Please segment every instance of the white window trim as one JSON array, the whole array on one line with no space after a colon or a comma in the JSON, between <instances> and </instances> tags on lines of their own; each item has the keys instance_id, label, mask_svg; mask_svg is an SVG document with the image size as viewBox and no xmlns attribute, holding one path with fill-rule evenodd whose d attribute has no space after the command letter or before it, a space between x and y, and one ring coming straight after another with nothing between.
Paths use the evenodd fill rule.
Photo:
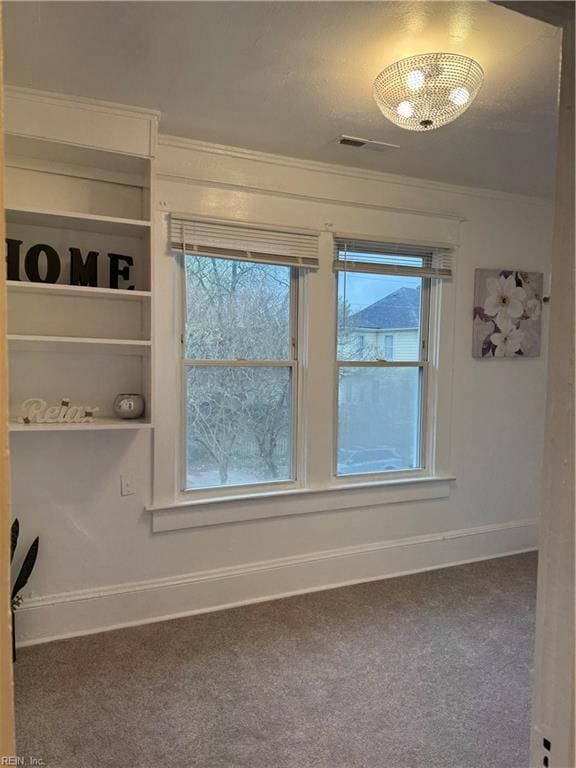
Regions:
<instances>
[{"instance_id":1,"label":"white window trim","mask_svg":"<svg viewBox=\"0 0 576 768\"><path fill-rule=\"evenodd\" d=\"M399 478L383 482L361 483L323 489L298 488L277 492L268 492L255 495L245 494L223 498L191 501L147 507L152 515L152 530L157 533L190 528L198 528L275 518L362 508L416 501L447 498L450 494L450 487L455 477L421 477Z\"/></svg>"},{"instance_id":2,"label":"white window trim","mask_svg":"<svg viewBox=\"0 0 576 768\"><path fill-rule=\"evenodd\" d=\"M186 331L186 291L183 256L179 255L176 259L180 273L180 339L180 389L179 400L182 417L180 433L178 465L180 469L179 482L179 500L194 502L198 498L207 499L238 495L239 491L254 494L265 493L272 489L288 489L298 487L301 474L299 460L301 453L301 432L303 427L301 416L301 364L300 359L302 318L300 317L302 304L301 295L305 274L290 266L290 357L285 360L214 360L185 359L184 354L184 335ZM187 460L186 443L187 439L186 420L186 375L189 367L273 367L290 368L291 375L291 479L250 484L186 488Z\"/></svg>"},{"instance_id":3,"label":"white window trim","mask_svg":"<svg viewBox=\"0 0 576 768\"><path fill-rule=\"evenodd\" d=\"M432 345L431 340L432 326L430 316L432 303L431 298L433 284L430 278L423 278L420 312L419 342L425 341L425 357L420 356L417 361L384 361L380 360L360 361L341 361L335 356L334 405L333 421L335 433L333 448L333 483L337 484L342 480L350 484L358 479L360 483L364 478L379 482L391 477L419 477L422 473L429 475L430 457L428 446L429 425L428 420L429 413L434 404L430 402L428 395L429 369L431 364L429 349ZM338 410L340 369L344 367L359 367L376 368L389 367L393 368L408 367L421 369L422 373L420 411L419 457L422 466L397 472L390 472L337 475L338 453L338 432L339 414ZM337 346L338 328L338 302L336 302L334 332ZM346 273L342 271L336 275L336 296L338 293L338 275ZM368 269L362 274L383 274Z\"/></svg>"},{"instance_id":4,"label":"white window trim","mask_svg":"<svg viewBox=\"0 0 576 768\"><path fill-rule=\"evenodd\" d=\"M426 410L427 447L426 470L337 477L334 470L335 423L328 415L333 413L333 397L326 397L326 377L335 382L336 338L333 313L325 311L327 306L336 307L336 283L333 270L333 242L331 232L320 236L320 271L299 277L298 305L299 363L297 410L298 415L296 480L254 485L181 491L181 412L172 404L181 402L182 364L180 337L182 310L182 259L165 258L155 265L156 303L162 295L162 308L154 306L155 344L154 360L155 390L154 468L151 504L146 508L151 514L153 531L157 532L372 506L448 496L454 478L450 470L450 448L453 344L454 334L454 285L452 281L434 281L430 293L429 373ZM156 252L161 259L168 242L167 216L159 213L156 228Z\"/></svg>"}]
</instances>

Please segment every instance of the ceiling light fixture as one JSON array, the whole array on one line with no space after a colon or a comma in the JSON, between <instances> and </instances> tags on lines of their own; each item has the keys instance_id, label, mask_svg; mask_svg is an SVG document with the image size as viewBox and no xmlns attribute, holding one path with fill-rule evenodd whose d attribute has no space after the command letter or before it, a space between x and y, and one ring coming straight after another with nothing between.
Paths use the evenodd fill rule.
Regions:
<instances>
[{"instance_id":1,"label":"ceiling light fixture","mask_svg":"<svg viewBox=\"0 0 576 768\"><path fill-rule=\"evenodd\" d=\"M374 83L374 97L383 115L400 127L414 131L429 131L451 122L466 111L476 96L483 82L484 74L480 64L468 57L451 53L428 53L406 58L387 67L379 74Z\"/></svg>"}]
</instances>

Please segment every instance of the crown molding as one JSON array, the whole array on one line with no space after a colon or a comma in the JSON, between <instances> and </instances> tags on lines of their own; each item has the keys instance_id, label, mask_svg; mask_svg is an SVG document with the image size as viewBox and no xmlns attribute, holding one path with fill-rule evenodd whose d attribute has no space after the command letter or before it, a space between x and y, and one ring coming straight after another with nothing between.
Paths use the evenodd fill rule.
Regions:
<instances>
[{"instance_id":1,"label":"crown molding","mask_svg":"<svg viewBox=\"0 0 576 768\"><path fill-rule=\"evenodd\" d=\"M514 201L520 200L538 206L553 206L553 200L545 197L516 194L498 190L460 185L354 167L297 158L165 134L158 134L157 146L163 146L184 149L214 156L222 156L236 159L312 172L335 175L342 177L386 184L476 197ZM161 111L101 100L17 86L5 85L5 97L31 101L39 103L68 104L80 109L151 119L158 125L161 118Z\"/></svg>"},{"instance_id":2,"label":"crown molding","mask_svg":"<svg viewBox=\"0 0 576 768\"><path fill-rule=\"evenodd\" d=\"M191 178L185 174L166 173L161 171L156 174L158 180L193 186L246 192L257 195L282 198L338 206L406 215L429 217L436 219L444 219L464 224L468 219L456 213L419 209L412 207L402 207L376 203L371 203L339 198L286 191L281 191L243 183L235 183ZM165 210L161 204L159 211Z\"/></svg>"},{"instance_id":3,"label":"crown molding","mask_svg":"<svg viewBox=\"0 0 576 768\"><path fill-rule=\"evenodd\" d=\"M385 184L451 193L476 197L514 201L520 200L538 206L553 206L553 200L543 197L517 194L503 191L457 185L414 177L405 176L355 167L302 159L231 146L159 133L157 145L188 150L215 156L221 156L270 165L339 176L367 181L373 181ZM163 175L160 168L159 173Z\"/></svg>"}]
</instances>

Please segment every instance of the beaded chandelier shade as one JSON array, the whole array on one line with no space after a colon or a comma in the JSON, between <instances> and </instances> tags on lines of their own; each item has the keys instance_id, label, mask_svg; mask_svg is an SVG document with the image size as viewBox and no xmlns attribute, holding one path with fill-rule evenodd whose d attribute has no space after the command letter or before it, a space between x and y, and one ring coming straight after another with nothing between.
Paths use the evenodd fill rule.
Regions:
<instances>
[{"instance_id":1,"label":"beaded chandelier shade","mask_svg":"<svg viewBox=\"0 0 576 768\"><path fill-rule=\"evenodd\" d=\"M406 58L387 67L379 74L374 83L374 97L382 113L396 125L411 131L429 131L451 122L466 111L476 96L483 82L484 72L477 62L465 56L449 53L429 53Z\"/></svg>"}]
</instances>

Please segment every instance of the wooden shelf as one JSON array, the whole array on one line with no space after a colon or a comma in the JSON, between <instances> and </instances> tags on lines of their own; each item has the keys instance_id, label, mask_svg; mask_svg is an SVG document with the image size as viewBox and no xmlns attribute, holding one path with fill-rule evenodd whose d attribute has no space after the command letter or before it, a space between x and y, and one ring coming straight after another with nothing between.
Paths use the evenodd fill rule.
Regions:
<instances>
[{"instance_id":1,"label":"wooden shelf","mask_svg":"<svg viewBox=\"0 0 576 768\"><path fill-rule=\"evenodd\" d=\"M15 420L11 420L9 424L9 432L15 432L70 431L101 430L124 430L147 429L152 428L152 424L146 421L136 419L132 420L112 419L99 419L90 423L68 424L57 423L37 424L24 424L20 423Z\"/></svg>"},{"instance_id":2,"label":"wooden shelf","mask_svg":"<svg viewBox=\"0 0 576 768\"><path fill-rule=\"evenodd\" d=\"M151 291L137 291L99 287L72 286L64 284L42 283L38 283L23 281L7 281L6 283L10 293L38 293L50 295L75 296L98 299L132 301L149 301L151 298Z\"/></svg>"},{"instance_id":3,"label":"wooden shelf","mask_svg":"<svg viewBox=\"0 0 576 768\"><path fill-rule=\"evenodd\" d=\"M112 234L143 238L149 236L151 224L149 220L130 219L80 213L32 208L16 207L6 207L6 224L24 224L62 229L69 229L77 231L87 231L104 234Z\"/></svg>"},{"instance_id":4,"label":"wooden shelf","mask_svg":"<svg viewBox=\"0 0 576 768\"><path fill-rule=\"evenodd\" d=\"M60 351L101 351L114 352L120 354L145 354L151 349L151 340L97 338L75 337L46 336L9 334L7 338L12 349L34 351L38 350L43 351L52 350L60 348Z\"/></svg>"}]
</instances>

